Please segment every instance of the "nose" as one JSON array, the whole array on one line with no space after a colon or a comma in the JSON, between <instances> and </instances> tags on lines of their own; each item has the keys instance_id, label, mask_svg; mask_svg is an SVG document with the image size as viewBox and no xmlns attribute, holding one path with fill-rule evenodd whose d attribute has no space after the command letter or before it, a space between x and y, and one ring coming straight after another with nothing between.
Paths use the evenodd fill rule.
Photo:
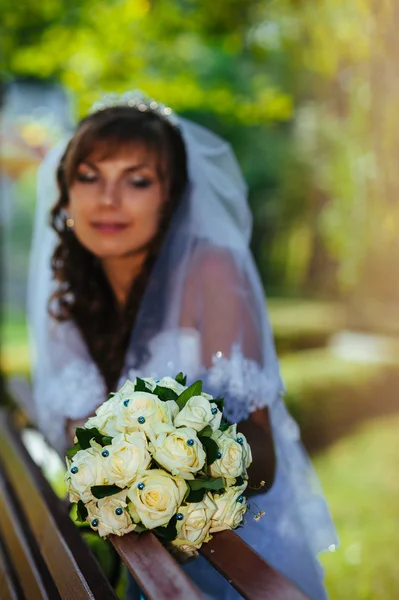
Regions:
<instances>
[{"instance_id":1,"label":"nose","mask_svg":"<svg viewBox=\"0 0 399 600\"><path fill-rule=\"evenodd\" d=\"M117 182L108 181L110 182L105 182L102 188L100 196L100 203L105 206L118 206L120 203L120 195L118 187Z\"/></svg>"}]
</instances>

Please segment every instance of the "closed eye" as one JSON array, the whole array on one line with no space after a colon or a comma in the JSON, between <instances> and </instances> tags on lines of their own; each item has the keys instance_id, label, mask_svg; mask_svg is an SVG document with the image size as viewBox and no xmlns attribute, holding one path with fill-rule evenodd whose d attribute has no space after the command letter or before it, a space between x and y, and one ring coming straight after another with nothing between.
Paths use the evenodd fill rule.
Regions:
<instances>
[{"instance_id":1,"label":"closed eye","mask_svg":"<svg viewBox=\"0 0 399 600\"><path fill-rule=\"evenodd\" d=\"M79 173L76 175L76 179L81 182L84 183L89 183L93 182L97 180L97 176L92 174L87 174Z\"/></svg>"},{"instance_id":2,"label":"closed eye","mask_svg":"<svg viewBox=\"0 0 399 600\"><path fill-rule=\"evenodd\" d=\"M153 183L153 181L149 179L145 178L135 178L127 181L132 186L136 188L142 189L150 187ZM97 175L93 174L86 174L78 173L76 178L79 182L86 183L92 183L97 181L98 179Z\"/></svg>"},{"instance_id":3,"label":"closed eye","mask_svg":"<svg viewBox=\"0 0 399 600\"><path fill-rule=\"evenodd\" d=\"M145 178L136 178L129 180L129 182L133 187L138 188L147 188L151 186L153 182L152 180Z\"/></svg>"}]
</instances>

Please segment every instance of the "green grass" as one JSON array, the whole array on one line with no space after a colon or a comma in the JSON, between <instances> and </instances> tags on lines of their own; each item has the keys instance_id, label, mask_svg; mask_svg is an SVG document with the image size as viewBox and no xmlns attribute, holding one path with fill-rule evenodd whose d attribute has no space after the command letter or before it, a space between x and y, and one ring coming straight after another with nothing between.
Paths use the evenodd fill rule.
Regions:
<instances>
[{"instance_id":1,"label":"green grass","mask_svg":"<svg viewBox=\"0 0 399 600\"><path fill-rule=\"evenodd\" d=\"M314 461L332 512L341 541L341 547L334 553L322 555L322 561L326 570L326 582L332 600L394 600L399 597L399 571L397 562L399 554L399 477L399 414L393 417L377 419L365 425L350 436L336 443Z\"/></svg>"}]
</instances>

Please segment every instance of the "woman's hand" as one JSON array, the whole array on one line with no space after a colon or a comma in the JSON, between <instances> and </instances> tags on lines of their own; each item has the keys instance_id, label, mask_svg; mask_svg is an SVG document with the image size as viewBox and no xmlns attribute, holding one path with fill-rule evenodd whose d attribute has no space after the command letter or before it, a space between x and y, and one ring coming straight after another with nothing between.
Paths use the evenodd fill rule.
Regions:
<instances>
[{"instance_id":1,"label":"woman's hand","mask_svg":"<svg viewBox=\"0 0 399 600\"><path fill-rule=\"evenodd\" d=\"M246 436L248 442L251 447L253 460L251 465L248 470L249 482L245 493L249 496L255 493L261 493L266 492L271 488L274 481L276 466L276 458L272 433L271 429L268 409L266 407L252 413L248 419L239 423L238 430ZM264 484L260 485L263 480Z\"/></svg>"}]
</instances>

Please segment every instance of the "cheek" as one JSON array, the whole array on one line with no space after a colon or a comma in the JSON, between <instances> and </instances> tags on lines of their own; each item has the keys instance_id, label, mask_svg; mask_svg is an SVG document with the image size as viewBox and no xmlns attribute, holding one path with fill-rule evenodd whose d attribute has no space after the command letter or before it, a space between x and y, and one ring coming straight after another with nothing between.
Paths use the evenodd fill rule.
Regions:
<instances>
[{"instance_id":1,"label":"cheek","mask_svg":"<svg viewBox=\"0 0 399 600\"><path fill-rule=\"evenodd\" d=\"M94 205L89 198L82 198L76 195L72 197L70 195L70 201L67 210L74 220L74 226L73 230L75 235L82 244L84 246L91 250L90 243L92 236L92 229L90 226L90 220L94 210Z\"/></svg>"},{"instance_id":2,"label":"cheek","mask_svg":"<svg viewBox=\"0 0 399 600\"><path fill-rule=\"evenodd\" d=\"M124 238L129 247L128 249L133 251L148 244L157 232L160 224L161 218L163 199L160 193L158 194L143 194L142 196L124 204L125 209L125 213L128 218L131 225L124 233Z\"/></svg>"},{"instance_id":3,"label":"cheek","mask_svg":"<svg viewBox=\"0 0 399 600\"><path fill-rule=\"evenodd\" d=\"M69 202L67 208L67 212L73 217L75 224L74 228L75 232L88 227L90 223L90 220L96 211L96 201L94 196L89 193L84 193L81 191L70 193Z\"/></svg>"},{"instance_id":4,"label":"cheek","mask_svg":"<svg viewBox=\"0 0 399 600\"><path fill-rule=\"evenodd\" d=\"M130 217L132 223L136 230L136 234L139 235L141 231L144 236L144 232L148 233L156 231L160 222L163 199L160 189L151 193L142 193L137 198L127 199L124 205L127 213Z\"/></svg>"}]
</instances>

